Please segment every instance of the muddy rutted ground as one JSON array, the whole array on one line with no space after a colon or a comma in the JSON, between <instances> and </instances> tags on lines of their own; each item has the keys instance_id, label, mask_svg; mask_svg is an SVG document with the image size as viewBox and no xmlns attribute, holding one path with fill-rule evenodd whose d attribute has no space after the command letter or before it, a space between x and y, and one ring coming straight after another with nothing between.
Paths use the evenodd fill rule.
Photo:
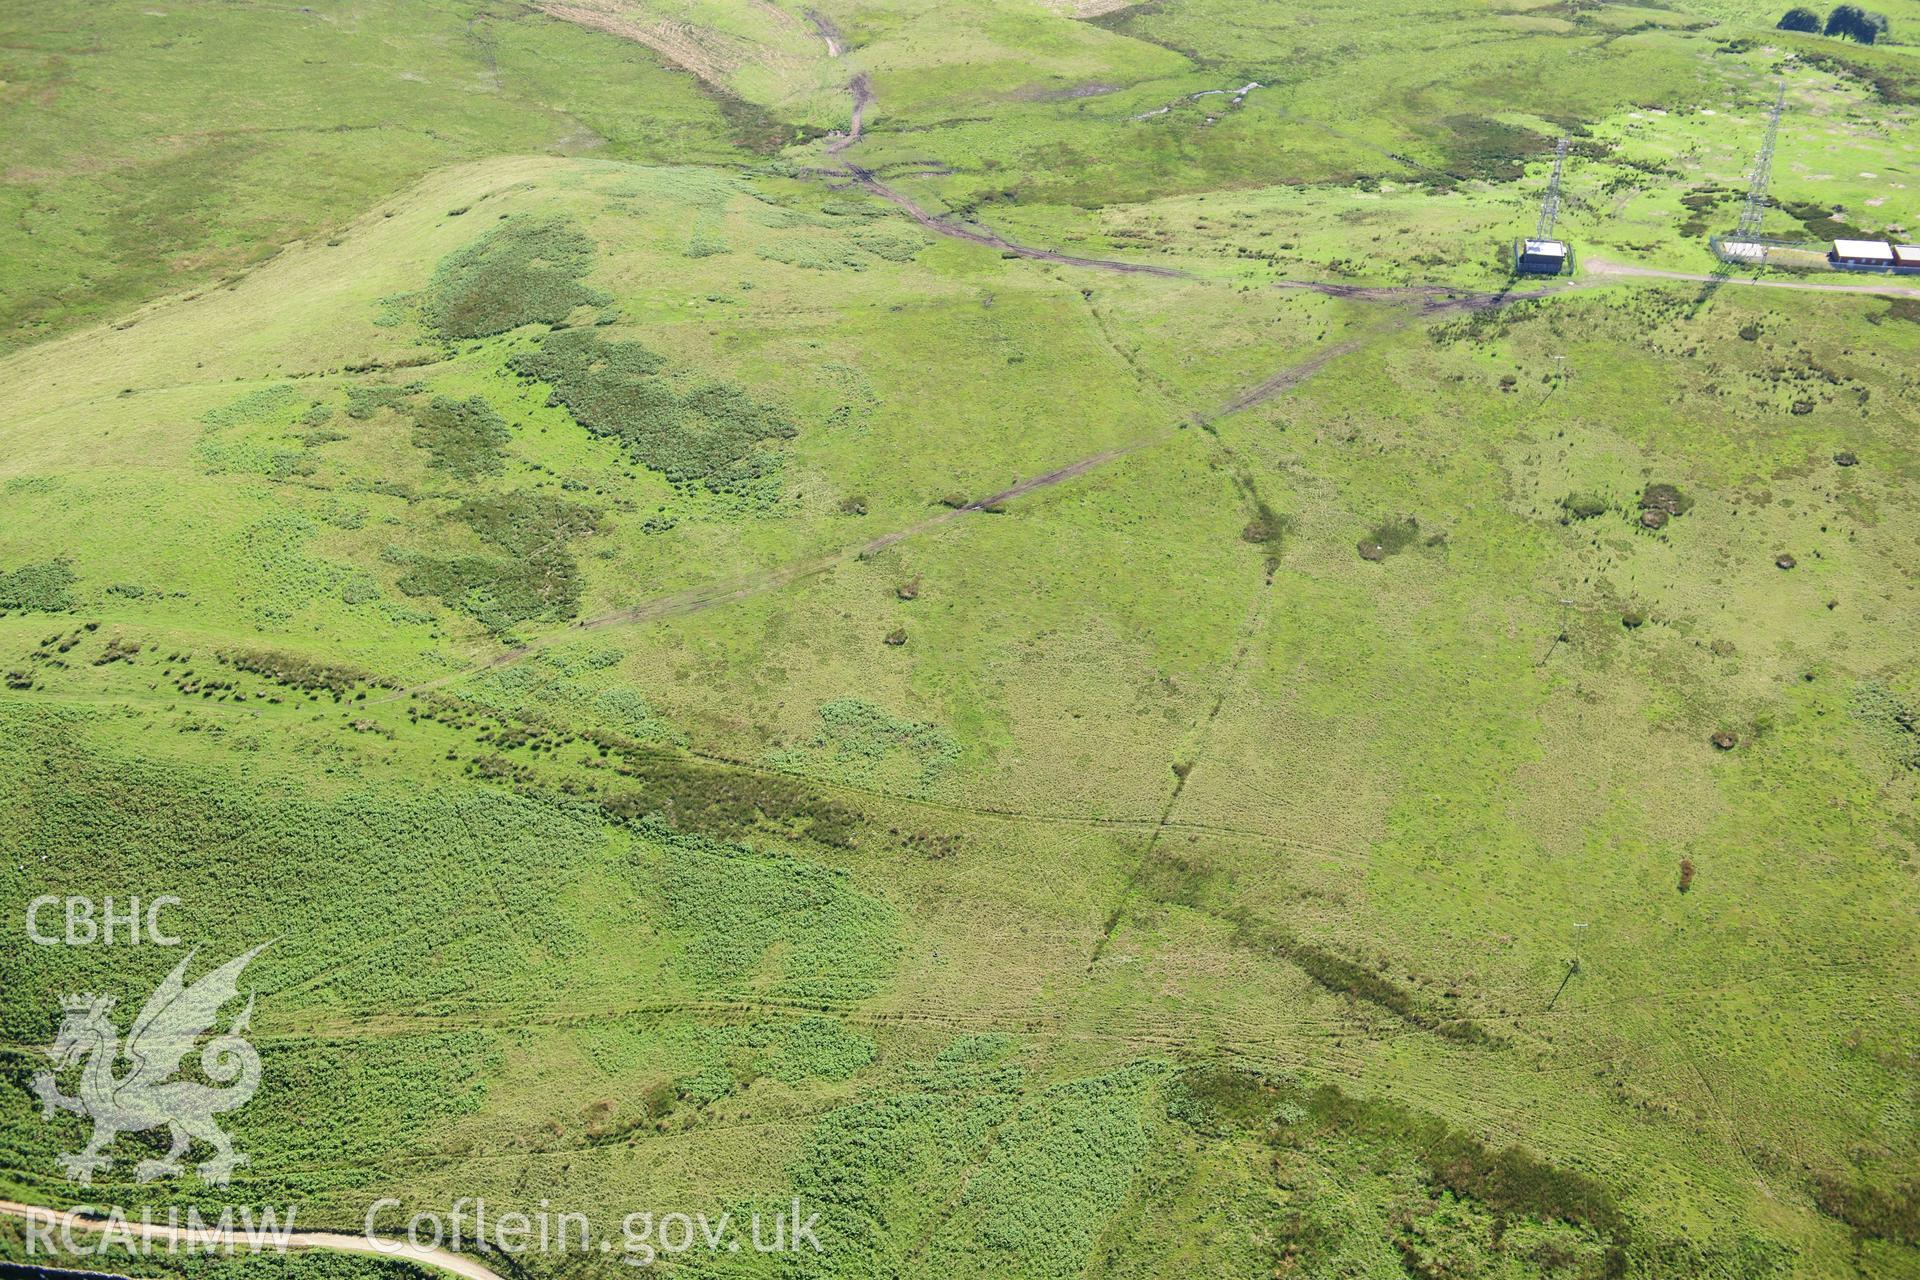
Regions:
<instances>
[{"instance_id":1,"label":"muddy rutted ground","mask_svg":"<svg viewBox=\"0 0 1920 1280\"><path fill-rule=\"evenodd\" d=\"M849 130L828 142L825 150L830 154L837 154L860 140L865 112L874 100L869 74L861 71L848 82L848 91L853 99Z\"/></svg>"},{"instance_id":2,"label":"muddy rutted ground","mask_svg":"<svg viewBox=\"0 0 1920 1280\"><path fill-rule=\"evenodd\" d=\"M806 10L806 19L825 44L829 57L839 57L845 50L845 42L837 26L827 17L814 8Z\"/></svg>"}]
</instances>

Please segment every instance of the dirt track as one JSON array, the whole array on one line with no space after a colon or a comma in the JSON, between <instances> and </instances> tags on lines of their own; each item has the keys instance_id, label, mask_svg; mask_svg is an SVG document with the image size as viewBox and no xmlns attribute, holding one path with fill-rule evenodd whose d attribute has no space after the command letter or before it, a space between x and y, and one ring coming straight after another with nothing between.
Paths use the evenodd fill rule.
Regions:
<instances>
[{"instance_id":1,"label":"dirt track","mask_svg":"<svg viewBox=\"0 0 1920 1280\"><path fill-rule=\"evenodd\" d=\"M1456 310L1484 310L1521 301L1536 300L1577 286L1567 283L1522 291L1479 292L1452 286L1429 284L1413 284L1397 286L1367 286L1318 281L1280 280L1274 282L1274 288L1303 290L1345 300L1397 302L1415 298L1423 299L1422 312L1432 314Z\"/></svg>"},{"instance_id":2,"label":"dirt track","mask_svg":"<svg viewBox=\"0 0 1920 1280\"><path fill-rule=\"evenodd\" d=\"M320 1250L399 1259L448 1272L472 1280L506 1280L501 1275L466 1255L382 1238L377 1244L364 1236L324 1231L289 1232L285 1245L292 1250ZM210 1242L229 1243L242 1253L251 1247L245 1231L236 1229L220 1230L210 1228L193 1232L163 1224L149 1224L135 1220L115 1225L130 1236L207 1248ZM75 1230L105 1225L102 1218L0 1200L0 1215L24 1219L31 1215L51 1215L56 1224L71 1224Z\"/></svg>"},{"instance_id":3,"label":"dirt track","mask_svg":"<svg viewBox=\"0 0 1920 1280\"><path fill-rule=\"evenodd\" d=\"M814 9L807 9L804 15L825 44L830 58L837 58L844 52L845 48L842 36L837 27L829 18Z\"/></svg>"},{"instance_id":4,"label":"dirt track","mask_svg":"<svg viewBox=\"0 0 1920 1280\"><path fill-rule=\"evenodd\" d=\"M857 142L861 137L864 113L873 100L870 77L864 72L856 74L849 82L848 89L854 100L849 131L844 135L829 142L825 149L830 154L836 154Z\"/></svg>"},{"instance_id":5,"label":"dirt track","mask_svg":"<svg viewBox=\"0 0 1920 1280\"><path fill-rule=\"evenodd\" d=\"M1804 292L1867 295L1906 298L1920 298L1920 287L1875 284L1845 285L1773 280L1672 271L1622 264L1590 257L1584 260L1583 269L1587 275L1604 278L1648 278L1750 287L1772 288Z\"/></svg>"}]
</instances>

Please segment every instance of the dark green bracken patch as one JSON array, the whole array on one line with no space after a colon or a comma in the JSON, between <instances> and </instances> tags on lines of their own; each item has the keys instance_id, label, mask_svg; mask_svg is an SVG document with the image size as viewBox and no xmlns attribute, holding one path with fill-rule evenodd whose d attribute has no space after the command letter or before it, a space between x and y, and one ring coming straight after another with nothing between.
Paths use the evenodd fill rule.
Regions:
<instances>
[{"instance_id":1,"label":"dark green bracken patch","mask_svg":"<svg viewBox=\"0 0 1920 1280\"><path fill-rule=\"evenodd\" d=\"M1379 1008L1413 1026L1453 1041L1492 1047L1501 1046L1504 1042L1472 1019L1432 1008L1410 991L1360 963L1269 924L1236 914L1233 941L1238 946L1289 961L1324 989Z\"/></svg>"},{"instance_id":2,"label":"dark green bracken patch","mask_svg":"<svg viewBox=\"0 0 1920 1280\"><path fill-rule=\"evenodd\" d=\"M565 217L516 215L498 224L477 241L442 260L426 288L421 314L444 338L457 339L487 337L530 323L558 323L581 305L604 306L610 299L581 281L593 263L594 243L577 225Z\"/></svg>"},{"instance_id":3,"label":"dark green bracken patch","mask_svg":"<svg viewBox=\"0 0 1920 1280\"><path fill-rule=\"evenodd\" d=\"M428 405L415 411L412 439L415 446L429 451L432 466L465 480L501 472L503 465L499 450L511 438L508 426L486 401L476 396L463 401L436 395Z\"/></svg>"},{"instance_id":4,"label":"dark green bracken patch","mask_svg":"<svg viewBox=\"0 0 1920 1280\"><path fill-rule=\"evenodd\" d=\"M1530 130L1501 122L1480 114L1448 116L1440 122L1446 133L1439 143L1445 154L1444 168L1453 177L1503 183L1516 181L1524 175L1526 160L1540 157L1549 140Z\"/></svg>"},{"instance_id":5,"label":"dark green bracken patch","mask_svg":"<svg viewBox=\"0 0 1920 1280\"><path fill-rule=\"evenodd\" d=\"M1710 228L1710 222L1717 214L1720 207L1739 198L1741 193L1731 188L1709 186L1681 198L1681 205L1688 210L1689 218L1680 226L1680 233L1684 236L1697 236L1706 234Z\"/></svg>"},{"instance_id":6,"label":"dark green bracken patch","mask_svg":"<svg viewBox=\"0 0 1920 1280\"><path fill-rule=\"evenodd\" d=\"M408 595L433 595L498 632L533 618L568 618L577 611L580 591L577 565L567 547L572 538L597 529L597 511L540 494L514 493L476 498L451 513L500 554L496 556L403 557L409 568L397 584Z\"/></svg>"},{"instance_id":7,"label":"dark green bracken patch","mask_svg":"<svg viewBox=\"0 0 1920 1280\"><path fill-rule=\"evenodd\" d=\"M1630 1221L1603 1185L1581 1173L1559 1167L1518 1146L1496 1148L1431 1116L1382 1100L1354 1097L1331 1085L1312 1086L1289 1079L1273 1079L1223 1066L1190 1068L1169 1082L1167 1109L1171 1119L1209 1137L1254 1134L1276 1148L1307 1150L1331 1147L1409 1157L1432 1188L1478 1204L1507 1224L1529 1221L1570 1223L1604 1244L1603 1275L1623 1275L1632 1243Z\"/></svg>"},{"instance_id":8,"label":"dark green bracken patch","mask_svg":"<svg viewBox=\"0 0 1920 1280\"><path fill-rule=\"evenodd\" d=\"M716 381L699 382L682 391L663 357L634 342L608 342L586 329L549 334L536 350L516 354L508 364L518 374L550 385L552 403L564 406L587 431L618 440L638 463L660 472L677 485L698 484L716 492L738 491L771 471L778 457L764 447L766 442L793 438L797 429L778 409L756 401L737 385Z\"/></svg>"},{"instance_id":9,"label":"dark green bracken patch","mask_svg":"<svg viewBox=\"0 0 1920 1280\"><path fill-rule=\"evenodd\" d=\"M1561 501L1561 506L1572 518L1579 519L1593 518L1605 513L1609 507L1607 501L1598 495L1582 493L1568 494Z\"/></svg>"},{"instance_id":10,"label":"dark green bracken patch","mask_svg":"<svg viewBox=\"0 0 1920 1280\"><path fill-rule=\"evenodd\" d=\"M860 814L788 779L664 755L626 759L615 766L620 774L637 785L605 795L600 804L610 815L625 819L652 818L680 830L729 840L773 836L790 839L806 837L834 847L852 848L861 823Z\"/></svg>"},{"instance_id":11,"label":"dark green bracken patch","mask_svg":"<svg viewBox=\"0 0 1920 1280\"><path fill-rule=\"evenodd\" d=\"M77 580L67 561L56 559L27 565L8 572L0 571L0 612L56 612L68 609L73 604L69 590Z\"/></svg>"},{"instance_id":12,"label":"dark green bracken patch","mask_svg":"<svg viewBox=\"0 0 1920 1280\"><path fill-rule=\"evenodd\" d=\"M1822 1213L1845 1223L1858 1235L1920 1247L1920 1181L1911 1181L1891 1192L1857 1185L1826 1175L1816 1175L1815 1203Z\"/></svg>"},{"instance_id":13,"label":"dark green bracken patch","mask_svg":"<svg viewBox=\"0 0 1920 1280\"><path fill-rule=\"evenodd\" d=\"M1837 207L1830 207L1808 202L1782 202L1779 207L1785 212L1801 222L1814 239L1832 240L1866 235L1864 229L1836 219L1834 215L1842 211Z\"/></svg>"}]
</instances>

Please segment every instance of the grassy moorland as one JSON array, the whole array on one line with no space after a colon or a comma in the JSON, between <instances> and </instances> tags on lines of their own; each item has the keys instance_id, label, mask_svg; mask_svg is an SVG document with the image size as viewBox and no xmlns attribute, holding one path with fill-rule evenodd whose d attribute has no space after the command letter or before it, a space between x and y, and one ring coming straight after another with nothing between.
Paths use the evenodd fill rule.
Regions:
<instances>
[{"instance_id":1,"label":"grassy moorland","mask_svg":"<svg viewBox=\"0 0 1920 1280\"><path fill-rule=\"evenodd\" d=\"M1885 284L1862 276L1714 273L1704 236L1731 226L1773 81L1790 81L1770 227L1810 236L1919 227L1920 66L1911 48L1776 37L1749 6L1371 6L1293 14L1231 0L1140 6L580 5L28 6L5 15L5 243L0 482L0 908L17 923L38 894L179 895L173 926L213 961L273 939L249 972L262 1090L226 1121L250 1160L225 1191L191 1178L136 1185L134 1136L89 1189L62 1180L85 1121L42 1122L29 1086L69 991L149 992L180 958L161 948L0 948L0 1199L138 1206L299 1203L303 1225L355 1228L371 1201L529 1209L744 1211L802 1200L822 1214L822 1255L683 1254L680 1272L737 1276L1920 1277L1916 501L1920 295L1770 287ZM1533 292L1505 270L1561 131L1578 274ZM103 1268L160 1277L261 1273L267 1259L155 1260ZM557 1255L518 1260L513 1275L626 1274L618 1259ZM321 1280L399 1266L308 1255Z\"/></svg>"}]
</instances>

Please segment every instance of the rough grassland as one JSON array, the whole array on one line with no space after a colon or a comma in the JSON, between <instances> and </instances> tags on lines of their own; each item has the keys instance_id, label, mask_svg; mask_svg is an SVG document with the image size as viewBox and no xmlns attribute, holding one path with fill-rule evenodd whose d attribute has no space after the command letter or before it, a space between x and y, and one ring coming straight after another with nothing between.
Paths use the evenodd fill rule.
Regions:
<instances>
[{"instance_id":1,"label":"rough grassland","mask_svg":"<svg viewBox=\"0 0 1920 1280\"><path fill-rule=\"evenodd\" d=\"M693 78L617 27L489 7L41 7L8 17L9 231L54 247L7 258L0 478L0 905L14 921L40 893L178 894L176 927L212 958L276 938L251 971L266 1084L234 1122L237 1204L300 1203L302 1225L356 1227L367 1204L566 1206L611 1224L630 1211L821 1210L823 1256L685 1256L688 1275L1762 1279L1920 1276L1916 682L1920 300L1599 273L1591 260L1707 274L1782 53L1744 6L1281 10L1224 0L1177 0L1078 21L1035 5L596 6L629 22L680 22L726 59ZM0 948L0 1197L162 1206L219 1199L196 1180L135 1185L127 1154L89 1191L61 1180L83 1122L42 1123L28 1085L67 991L145 992L178 960L160 949ZM1796 68L1776 187L1781 231L1915 227L1915 111L1832 62ZM1530 298L1505 271L1558 131L1574 134L1565 222L1584 270ZM111 1270L171 1280L261 1280L257 1261L114 1259ZM525 1259L523 1280L630 1272L597 1255ZM860 140L831 139L849 78L874 95ZM189 85L228 85L187 135ZM395 1268L305 1257L320 1280ZM322 105L354 129L276 124ZM101 111L106 85L147 107Z\"/></svg>"}]
</instances>

